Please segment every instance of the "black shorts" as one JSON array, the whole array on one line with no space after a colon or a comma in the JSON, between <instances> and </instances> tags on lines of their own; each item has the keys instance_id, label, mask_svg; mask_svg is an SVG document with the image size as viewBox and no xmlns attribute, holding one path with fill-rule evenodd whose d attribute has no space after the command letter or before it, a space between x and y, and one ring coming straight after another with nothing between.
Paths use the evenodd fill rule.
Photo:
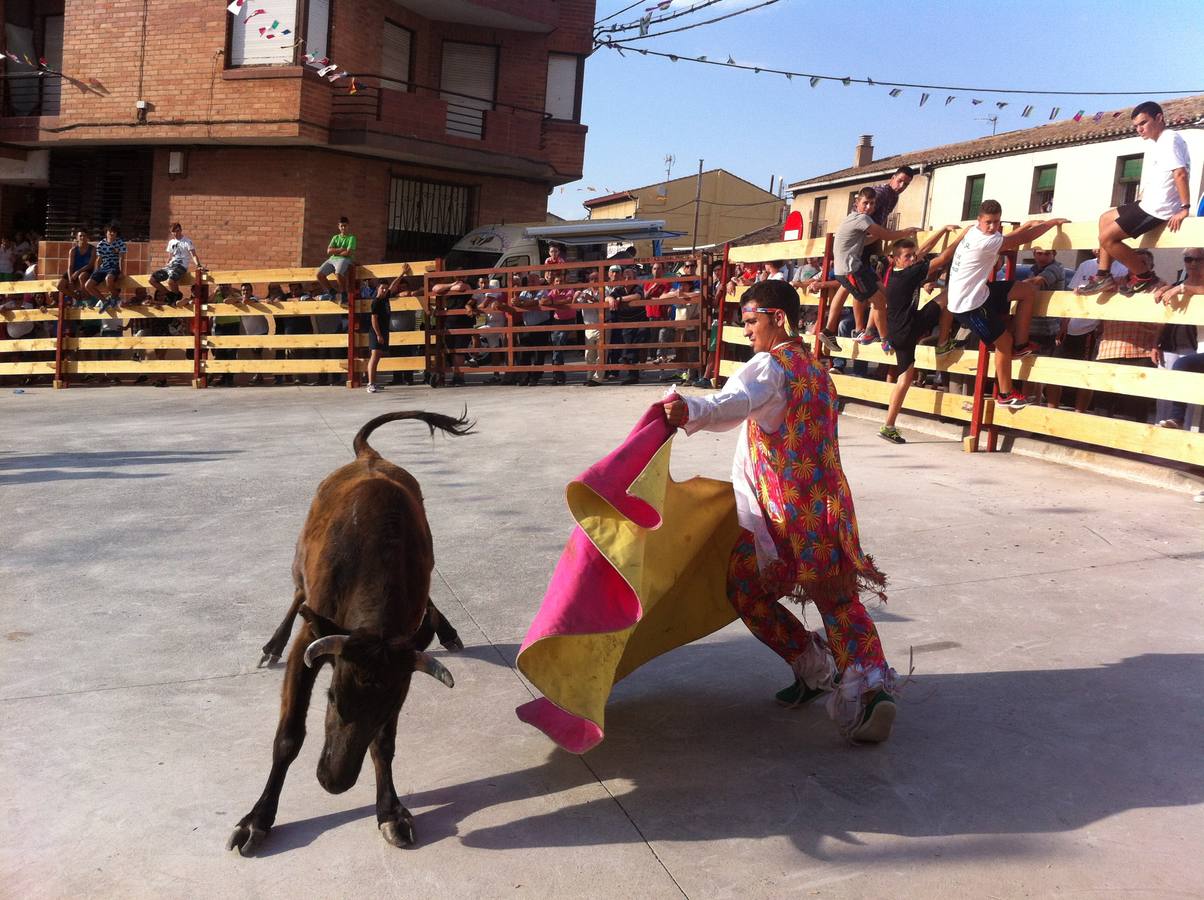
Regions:
<instances>
[{"instance_id":1,"label":"black shorts","mask_svg":"<svg viewBox=\"0 0 1204 900\"><path fill-rule=\"evenodd\" d=\"M1057 358L1083 360L1087 360L1093 343L1095 331L1080 335L1073 335L1067 334L1060 345L1056 344L1052 352L1052 357Z\"/></svg>"},{"instance_id":2,"label":"black shorts","mask_svg":"<svg viewBox=\"0 0 1204 900\"><path fill-rule=\"evenodd\" d=\"M390 334L387 323L381 331L381 339L377 338L375 329L370 326L368 327L369 349L374 351L388 349L390 345Z\"/></svg>"},{"instance_id":3,"label":"black shorts","mask_svg":"<svg viewBox=\"0 0 1204 900\"><path fill-rule=\"evenodd\" d=\"M863 302L870 299L879 289L878 277L874 270L866 266L862 266L844 276L838 275L834 277L849 293L855 299Z\"/></svg>"},{"instance_id":4,"label":"black shorts","mask_svg":"<svg viewBox=\"0 0 1204 900\"><path fill-rule=\"evenodd\" d=\"M178 281L187 275L188 267L177 262L173 262L164 268L155 271L151 277L160 282L165 282L170 280L174 280Z\"/></svg>"},{"instance_id":5,"label":"black shorts","mask_svg":"<svg viewBox=\"0 0 1204 900\"><path fill-rule=\"evenodd\" d=\"M893 331L889 338L895 353L895 364L900 375L915 364L915 351L919 341L928 335L938 323L942 311L939 303L929 302L919 309L912 318L908 328L897 339Z\"/></svg>"},{"instance_id":6,"label":"black shorts","mask_svg":"<svg viewBox=\"0 0 1204 900\"><path fill-rule=\"evenodd\" d=\"M1014 283L1012 280L997 280L987 284L988 296L982 305L967 312L955 313L954 317L960 325L969 329L984 343L992 345L1007 328L1010 305L1008 296Z\"/></svg>"},{"instance_id":7,"label":"black shorts","mask_svg":"<svg viewBox=\"0 0 1204 900\"><path fill-rule=\"evenodd\" d=\"M105 282L106 278L110 275L117 279L121 278L121 273L120 269L110 270L97 269L92 272L90 279L93 283L99 284Z\"/></svg>"},{"instance_id":8,"label":"black shorts","mask_svg":"<svg viewBox=\"0 0 1204 900\"><path fill-rule=\"evenodd\" d=\"M1149 215L1135 202L1124 205L1118 208L1117 224L1130 237L1137 237L1164 225L1167 221Z\"/></svg>"}]
</instances>

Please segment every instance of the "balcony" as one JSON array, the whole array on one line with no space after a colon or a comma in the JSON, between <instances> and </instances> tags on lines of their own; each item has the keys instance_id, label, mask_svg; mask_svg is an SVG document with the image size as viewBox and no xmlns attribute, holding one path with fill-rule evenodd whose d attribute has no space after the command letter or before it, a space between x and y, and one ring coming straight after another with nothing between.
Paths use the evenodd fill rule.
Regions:
<instances>
[{"instance_id":1,"label":"balcony","mask_svg":"<svg viewBox=\"0 0 1204 900\"><path fill-rule=\"evenodd\" d=\"M585 126L551 121L539 111L499 103L493 109L483 109L468 98L444 97L430 89L395 90L367 77L357 79L357 92L339 92L331 98L330 143L335 146L416 163L470 168L497 174L562 181L562 172L579 173L584 146Z\"/></svg>"},{"instance_id":2,"label":"balcony","mask_svg":"<svg viewBox=\"0 0 1204 900\"><path fill-rule=\"evenodd\" d=\"M556 28L559 15L554 0L394 0L397 5L433 21L441 21L487 28L540 33L549 33Z\"/></svg>"}]
</instances>

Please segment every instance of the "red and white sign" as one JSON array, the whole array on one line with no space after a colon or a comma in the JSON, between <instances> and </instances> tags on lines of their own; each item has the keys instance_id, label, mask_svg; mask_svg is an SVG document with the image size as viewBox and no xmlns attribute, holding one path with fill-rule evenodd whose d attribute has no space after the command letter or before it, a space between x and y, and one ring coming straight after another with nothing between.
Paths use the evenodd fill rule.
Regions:
<instances>
[{"instance_id":1,"label":"red and white sign","mask_svg":"<svg viewBox=\"0 0 1204 900\"><path fill-rule=\"evenodd\" d=\"M783 229L783 241L795 241L802 239L803 227L803 218L801 212L797 211L792 211L787 217Z\"/></svg>"}]
</instances>

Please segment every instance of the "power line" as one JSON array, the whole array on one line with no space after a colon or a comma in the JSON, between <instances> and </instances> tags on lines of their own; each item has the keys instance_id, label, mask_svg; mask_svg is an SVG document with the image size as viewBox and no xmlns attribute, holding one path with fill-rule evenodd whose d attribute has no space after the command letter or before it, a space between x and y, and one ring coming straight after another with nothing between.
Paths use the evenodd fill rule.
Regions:
<instances>
[{"instance_id":1,"label":"power line","mask_svg":"<svg viewBox=\"0 0 1204 900\"><path fill-rule=\"evenodd\" d=\"M666 15L642 19L626 24L614 25L602 30L608 33L613 33L637 29L681 17L724 1L722 0L704 0L687 8Z\"/></svg>"},{"instance_id":2,"label":"power line","mask_svg":"<svg viewBox=\"0 0 1204 900\"><path fill-rule=\"evenodd\" d=\"M640 38L631 37L617 41L605 40L598 43L598 47L604 47L618 51L626 50L644 55L650 55L677 61L683 61L755 72L783 75L789 78L795 77L808 78L818 81L835 81L844 84L859 84L897 88L911 88L993 94L1017 94L1055 96L1179 96L1204 93L1204 89L1150 91L1133 89L1122 91L1083 91L1037 90L1010 88L995 88L899 82L785 70L726 61L710 60L704 56L695 58L689 56L627 46L629 42ZM750 11L757 7L750 7L733 14Z\"/></svg>"},{"instance_id":3,"label":"power line","mask_svg":"<svg viewBox=\"0 0 1204 900\"><path fill-rule=\"evenodd\" d=\"M594 25L596 27L601 24L638 6L644 0L635 0L637 1L595 22Z\"/></svg>"},{"instance_id":4,"label":"power line","mask_svg":"<svg viewBox=\"0 0 1204 900\"><path fill-rule=\"evenodd\" d=\"M646 39L685 31L726 20L779 2L779 0L762 0L764 1L749 7L742 8L712 19L691 23L674 28L652 33L629 37L622 40L627 41L644 40Z\"/></svg>"}]
</instances>

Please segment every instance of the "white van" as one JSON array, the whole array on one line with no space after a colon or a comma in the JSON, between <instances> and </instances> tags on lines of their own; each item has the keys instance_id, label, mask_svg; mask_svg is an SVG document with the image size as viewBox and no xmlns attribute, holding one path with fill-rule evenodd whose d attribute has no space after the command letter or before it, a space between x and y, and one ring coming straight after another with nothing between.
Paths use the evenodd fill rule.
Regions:
<instances>
[{"instance_id":1,"label":"white van","mask_svg":"<svg viewBox=\"0 0 1204 900\"><path fill-rule=\"evenodd\" d=\"M565 262L605 260L621 253L615 253L616 246L632 246L635 241L657 241L682 236L680 232L664 231L665 220L606 219L563 222L555 224L539 223L482 226L470 232L457 242L444 258L444 270L454 271L521 266L537 266L547 260L549 243L560 244Z\"/></svg>"}]
</instances>

